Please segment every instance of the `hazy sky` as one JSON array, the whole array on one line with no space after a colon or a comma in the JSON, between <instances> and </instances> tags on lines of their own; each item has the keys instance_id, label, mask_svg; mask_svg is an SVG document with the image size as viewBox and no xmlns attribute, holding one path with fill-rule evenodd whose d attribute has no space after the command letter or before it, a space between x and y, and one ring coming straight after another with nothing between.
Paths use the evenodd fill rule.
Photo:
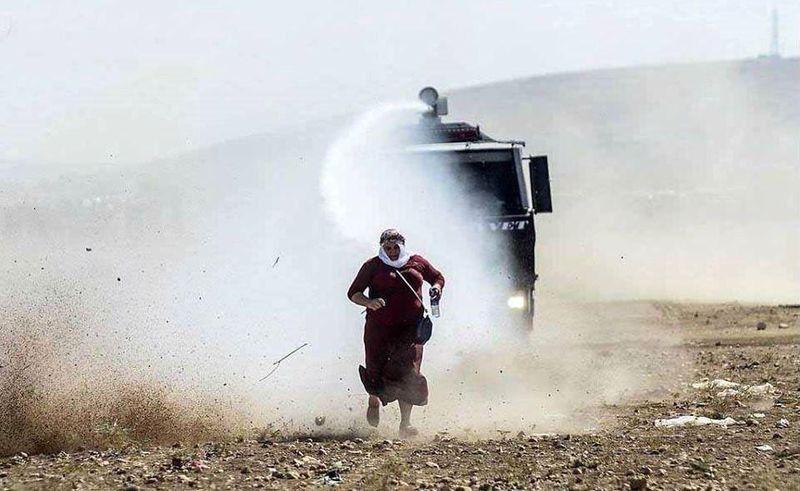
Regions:
<instances>
[{"instance_id":1,"label":"hazy sky","mask_svg":"<svg viewBox=\"0 0 800 491\"><path fill-rule=\"evenodd\" d=\"M349 112L380 100L411 96L425 83L448 88L522 76L614 66L752 57L769 50L771 9L776 4L780 10L783 55L798 55L799 1L730 0L438 1L242 1L238 2L78 1L0 1L0 160L105 161L144 160L338 113Z\"/></svg>"}]
</instances>

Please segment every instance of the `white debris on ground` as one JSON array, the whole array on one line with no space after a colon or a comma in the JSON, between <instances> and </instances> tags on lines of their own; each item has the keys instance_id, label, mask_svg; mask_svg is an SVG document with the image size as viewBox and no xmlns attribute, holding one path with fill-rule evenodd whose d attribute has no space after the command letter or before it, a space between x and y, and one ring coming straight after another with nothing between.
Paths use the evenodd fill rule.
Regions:
<instances>
[{"instance_id":1,"label":"white debris on ground","mask_svg":"<svg viewBox=\"0 0 800 491\"><path fill-rule=\"evenodd\" d=\"M757 450L764 452L772 452L773 450L773 448L769 445L765 445L767 444L763 445L760 445L756 447L756 451Z\"/></svg>"},{"instance_id":2,"label":"white debris on ground","mask_svg":"<svg viewBox=\"0 0 800 491\"><path fill-rule=\"evenodd\" d=\"M700 416L685 415L669 419L658 419L654 422L656 427L665 427L669 428L673 427L690 426L694 426L717 425L725 427L732 425L741 424L730 416L723 419L716 419Z\"/></svg>"},{"instance_id":3,"label":"white debris on ground","mask_svg":"<svg viewBox=\"0 0 800 491\"><path fill-rule=\"evenodd\" d=\"M722 379L713 379L715 380L699 382L691 384L692 388L700 390L707 390L724 389L717 393L715 397L723 398L740 396L749 397L768 397L775 393L775 389L773 385L769 383L757 385L747 385L729 381Z\"/></svg>"},{"instance_id":4,"label":"white debris on ground","mask_svg":"<svg viewBox=\"0 0 800 491\"><path fill-rule=\"evenodd\" d=\"M779 428L788 428L790 425L789 421L785 418L781 418L776 424L776 427Z\"/></svg>"},{"instance_id":5,"label":"white debris on ground","mask_svg":"<svg viewBox=\"0 0 800 491\"><path fill-rule=\"evenodd\" d=\"M754 413L750 415L753 418L761 419L766 417L766 414L764 413Z\"/></svg>"},{"instance_id":6,"label":"white debris on ground","mask_svg":"<svg viewBox=\"0 0 800 491\"><path fill-rule=\"evenodd\" d=\"M691 384L694 389L706 390L717 389L726 389L737 388L741 386L741 384L734 382L729 381L722 379L715 379L711 381L698 382Z\"/></svg>"}]
</instances>

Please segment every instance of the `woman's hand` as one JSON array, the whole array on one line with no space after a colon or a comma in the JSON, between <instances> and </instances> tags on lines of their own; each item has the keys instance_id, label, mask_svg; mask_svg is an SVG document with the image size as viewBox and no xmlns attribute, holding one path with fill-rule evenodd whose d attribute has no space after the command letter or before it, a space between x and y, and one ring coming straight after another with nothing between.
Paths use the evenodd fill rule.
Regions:
<instances>
[{"instance_id":1,"label":"woman's hand","mask_svg":"<svg viewBox=\"0 0 800 491\"><path fill-rule=\"evenodd\" d=\"M441 288L442 287L437 284L433 284L429 291L429 295L431 299L432 300L436 300L440 298L441 296Z\"/></svg>"},{"instance_id":2,"label":"woman's hand","mask_svg":"<svg viewBox=\"0 0 800 491\"><path fill-rule=\"evenodd\" d=\"M379 309L385 306L386 304L385 300L381 298L376 298L378 299L372 299L368 301L365 305L365 307L369 309L374 311Z\"/></svg>"},{"instance_id":3,"label":"woman's hand","mask_svg":"<svg viewBox=\"0 0 800 491\"><path fill-rule=\"evenodd\" d=\"M368 309L373 311L377 310L386 306L385 300L381 298L373 299L368 298L361 292L357 292L351 297L351 301Z\"/></svg>"}]
</instances>

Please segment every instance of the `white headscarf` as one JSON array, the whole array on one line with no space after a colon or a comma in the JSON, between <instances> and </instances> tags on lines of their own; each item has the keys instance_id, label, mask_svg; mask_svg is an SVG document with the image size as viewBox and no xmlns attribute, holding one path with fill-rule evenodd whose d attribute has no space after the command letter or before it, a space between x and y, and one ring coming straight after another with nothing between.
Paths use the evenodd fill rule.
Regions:
<instances>
[{"instance_id":1,"label":"white headscarf","mask_svg":"<svg viewBox=\"0 0 800 491\"><path fill-rule=\"evenodd\" d=\"M391 267L398 269L403 267L410 260L411 254L406 249L404 243L398 241L397 243L398 247L399 245L400 253L397 260L391 260L387 254L382 246L379 247L379 251L378 256L383 263Z\"/></svg>"}]
</instances>

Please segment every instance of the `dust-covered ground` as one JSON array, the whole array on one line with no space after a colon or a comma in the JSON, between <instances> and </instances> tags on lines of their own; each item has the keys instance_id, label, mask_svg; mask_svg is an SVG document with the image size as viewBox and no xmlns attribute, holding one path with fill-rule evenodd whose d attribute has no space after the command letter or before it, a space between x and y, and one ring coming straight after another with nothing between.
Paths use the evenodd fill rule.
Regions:
<instances>
[{"instance_id":1,"label":"dust-covered ground","mask_svg":"<svg viewBox=\"0 0 800 491\"><path fill-rule=\"evenodd\" d=\"M660 328L679 332L680 343L654 345L653 362L670 365L644 395L624 405L596 405L595 425L569 433L523 432L499 432L490 438L442 432L414 441L386 440L386 434L335 432L325 437L324 422L315 436L282 433L278 428L268 428L245 437L194 444L183 442L160 446L143 446L125 438L124 431L112 448L36 455L19 454L0 460L0 485L4 488L72 489L77 488L213 488L220 489L310 487L338 485L346 489L401 488L473 489L560 488L585 489L800 489L800 306L750 306L735 304L652 304L660 314ZM655 422L680 416L701 416L716 421L732 418L724 425L657 427ZM623 357L627 350L641 351L642 341L616 343L610 339L607 348ZM692 387L695 382L722 380L742 384L734 387L717 382L708 387ZM485 416L464 410L465 426ZM611 311L620 314L640 304L617 304ZM388 414L382 426L395 425ZM592 339L575 343L601 343Z\"/></svg>"}]
</instances>

